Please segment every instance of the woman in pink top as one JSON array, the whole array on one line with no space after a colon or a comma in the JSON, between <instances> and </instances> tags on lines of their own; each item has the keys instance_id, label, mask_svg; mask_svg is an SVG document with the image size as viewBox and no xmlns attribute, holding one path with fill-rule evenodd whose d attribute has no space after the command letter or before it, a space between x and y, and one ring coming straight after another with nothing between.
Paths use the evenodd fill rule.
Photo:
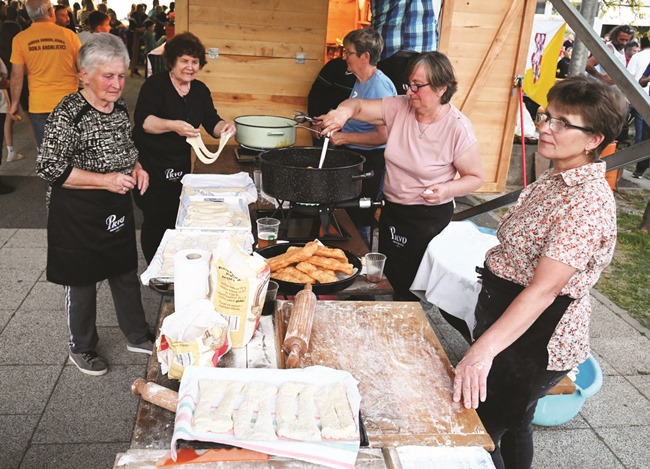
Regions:
<instances>
[{"instance_id":1,"label":"woman in pink top","mask_svg":"<svg viewBox=\"0 0 650 469\"><path fill-rule=\"evenodd\" d=\"M379 222L379 250L387 255L385 272L396 293L396 299L417 299L409 290L427 246L429 242L447 226L453 213L453 199L467 194L479 188L483 181L483 173L477 141L469 120L449 102L458 87L453 68L448 58L440 52L421 53L410 61L405 72L409 82L403 85L407 96L388 97L376 100L348 99L327 114L320 117L323 121L323 134L340 130L351 119L387 127L388 137L385 152L386 174L384 187L385 203Z\"/></svg>"},{"instance_id":2,"label":"woman in pink top","mask_svg":"<svg viewBox=\"0 0 650 469\"><path fill-rule=\"evenodd\" d=\"M533 458L532 421L537 403L567 372L585 360L589 352L589 292L613 256L617 232L615 200L605 178L605 163L598 159L601 151L616 138L627 115L627 107L620 93L597 80L572 75L557 84L548 92L548 107L537 115L540 136L537 152L554 162L554 167L523 191L518 201L501 220L497 234L500 244L488 251L482 273L482 287L476 308L475 341L457 367L453 399L468 408L475 408L497 447L492 456L497 468L529 468Z\"/></svg>"}]
</instances>

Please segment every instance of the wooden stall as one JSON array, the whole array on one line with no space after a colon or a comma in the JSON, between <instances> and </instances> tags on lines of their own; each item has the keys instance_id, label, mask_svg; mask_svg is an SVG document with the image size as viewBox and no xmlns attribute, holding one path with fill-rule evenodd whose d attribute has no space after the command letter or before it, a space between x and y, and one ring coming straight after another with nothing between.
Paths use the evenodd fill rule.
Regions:
<instances>
[{"instance_id":1,"label":"wooden stall","mask_svg":"<svg viewBox=\"0 0 650 469\"><path fill-rule=\"evenodd\" d=\"M336 27L347 28L364 24L356 5L350 10L350 0L243 0L236 2L221 0L178 0L176 4L176 32L189 30L199 36L207 48L219 48L219 58L209 60L200 77L214 93L213 97L222 116L229 119L246 114L292 115L294 110L306 111L308 94L314 80L325 61L327 41L334 37L343 37L347 31L336 32ZM440 19L440 50L448 55L454 64L459 80L459 90L452 102L471 119L478 137L485 170L485 183L481 190L487 192L502 192L505 187L512 146L517 108L517 92L512 88L515 76L523 73L536 2L532 0L495 0L488 2L477 0L446 0ZM311 139L307 132L298 132L297 145L310 145ZM354 17L346 21L341 12L353 10ZM297 54L304 54L304 64L302 59L297 59Z\"/></svg>"}]
</instances>

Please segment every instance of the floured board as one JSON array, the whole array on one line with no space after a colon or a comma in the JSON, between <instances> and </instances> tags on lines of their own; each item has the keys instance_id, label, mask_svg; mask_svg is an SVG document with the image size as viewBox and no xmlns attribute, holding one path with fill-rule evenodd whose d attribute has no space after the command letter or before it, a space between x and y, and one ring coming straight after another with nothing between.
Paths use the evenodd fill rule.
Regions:
<instances>
[{"instance_id":1,"label":"floured board","mask_svg":"<svg viewBox=\"0 0 650 469\"><path fill-rule=\"evenodd\" d=\"M300 366L322 365L351 372L359 382L359 390L362 396L361 413L372 447L414 445L447 446L481 446L491 451L494 446L474 410L468 410L452 402L452 367L419 303L394 302L318 301L315 314L309 349ZM280 302L276 324L279 338L283 337L293 305L291 301Z\"/></svg>"}]
</instances>

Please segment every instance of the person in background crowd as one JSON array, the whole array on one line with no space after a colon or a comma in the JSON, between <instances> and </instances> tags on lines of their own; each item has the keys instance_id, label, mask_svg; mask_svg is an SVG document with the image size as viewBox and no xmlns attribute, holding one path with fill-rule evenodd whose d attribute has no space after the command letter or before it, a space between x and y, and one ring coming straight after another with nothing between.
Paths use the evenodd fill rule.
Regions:
<instances>
[{"instance_id":1,"label":"person in background crowd","mask_svg":"<svg viewBox=\"0 0 650 469\"><path fill-rule=\"evenodd\" d=\"M117 18L115 11L111 9L108 9L108 15L110 19L110 33L119 37L123 40L126 45L127 42L127 29L125 25L120 21Z\"/></svg>"},{"instance_id":2,"label":"person in background crowd","mask_svg":"<svg viewBox=\"0 0 650 469\"><path fill-rule=\"evenodd\" d=\"M380 99L387 96L396 96L397 92L391 80L378 69L377 65L383 45L383 40L377 32L369 28L352 31L346 35L343 41L343 56L347 65L347 71L353 74L357 79L350 96L351 98L368 99ZM384 156L384 151L388 133L385 125L374 125L350 119L339 132L332 133L331 143L350 149L364 156L366 160L363 166L364 172L372 170L374 174L373 178L363 179L361 197L370 197L373 201L378 199L385 167ZM372 246L369 233L374 214L372 209L348 209L351 218L367 245Z\"/></svg>"},{"instance_id":3,"label":"person in background crowd","mask_svg":"<svg viewBox=\"0 0 650 469\"><path fill-rule=\"evenodd\" d=\"M151 19L152 19L155 17L156 13L156 7L159 6L159 0L153 0L152 4L152 8L147 12L147 16Z\"/></svg>"},{"instance_id":4,"label":"person in background crowd","mask_svg":"<svg viewBox=\"0 0 650 469\"><path fill-rule=\"evenodd\" d=\"M457 366L453 389L453 400L477 411L496 448L492 455L496 468L530 469L533 458L532 422L537 402L572 369L587 359L589 352L590 290L613 257L617 234L615 199L605 178L606 164L598 158L600 153L619 133L627 114L627 106L619 90L583 76L571 76L553 85L548 94L548 106L537 115L540 136L537 153L553 161L554 166L521 193L519 200L501 219L497 233L500 244L487 252L484 267L481 271L482 287L476 307L475 341Z\"/></svg>"},{"instance_id":5,"label":"person in background crowd","mask_svg":"<svg viewBox=\"0 0 650 469\"><path fill-rule=\"evenodd\" d=\"M153 20L147 19L144 23L145 28L145 32L143 36L143 42L145 46L145 55L152 51L154 49L158 47L166 41L166 36L162 36L159 40L157 40L154 32L155 24Z\"/></svg>"},{"instance_id":6,"label":"person in background crowd","mask_svg":"<svg viewBox=\"0 0 650 469\"><path fill-rule=\"evenodd\" d=\"M647 33L641 36L640 41L640 46L641 50L633 56L628 63L627 68L637 81L639 81L643 75L644 72L650 63L650 39ZM637 144L642 141L643 129L643 119L634 108L631 108L631 112L634 117L635 129L635 136L634 143ZM644 86L644 91L649 92L648 86Z\"/></svg>"},{"instance_id":7,"label":"person in background crowd","mask_svg":"<svg viewBox=\"0 0 650 469\"><path fill-rule=\"evenodd\" d=\"M49 185L47 280L64 286L65 302L69 332L69 359L83 373L94 376L106 374L108 365L95 351L99 340L96 328L96 310L97 282L107 280L112 294L119 326L126 338L128 351L152 354L154 337L146 321L140 294L140 283L136 274L138 261L133 210L130 192L146 193L149 177L138 161L138 154L131 137L131 127L126 101L121 97L130 58L123 42L114 35L99 33L93 35L79 50L79 66L83 89L65 97L53 111L47 125L42 149L37 158L37 172Z\"/></svg>"},{"instance_id":8,"label":"person in background crowd","mask_svg":"<svg viewBox=\"0 0 650 469\"><path fill-rule=\"evenodd\" d=\"M191 173L191 149L185 138L200 136L200 124L212 137L219 138L225 133L234 134L236 130L234 123L226 121L219 116L214 106L210 91L205 84L196 79L197 73L206 63L204 44L194 35L188 32L176 35L166 44L163 56L169 70L152 75L142 85L135 109L133 134L143 168L151 175L150 187L146 194L134 193L135 204L142 210L144 217L141 234L141 245L145 259L150 263L166 230L174 228L179 205L179 198L182 187L181 180L183 175Z\"/></svg>"},{"instance_id":9,"label":"person in background crowd","mask_svg":"<svg viewBox=\"0 0 650 469\"><path fill-rule=\"evenodd\" d=\"M91 28L88 24L88 19L91 13L96 10L96 9L92 0L82 0L83 9L79 11L78 23L80 27L80 32L89 30Z\"/></svg>"},{"instance_id":10,"label":"person in background crowd","mask_svg":"<svg viewBox=\"0 0 650 469\"><path fill-rule=\"evenodd\" d=\"M440 52L426 52L418 55L410 61L405 72L408 82L403 85L408 95L372 100L348 99L322 117L323 134L340 130L348 120L353 119L375 125L387 125L388 137L385 152L386 169L384 187L385 204L379 222L379 251L387 256L385 271L398 299L417 299L409 290L429 242L450 223L453 212L454 198L465 195L479 188L483 181L483 172L477 140L470 121L449 102L458 87L451 61Z\"/></svg>"},{"instance_id":11,"label":"person in background crowd","mask_svg":"<svg viewBox=\"0 0 650 469\"><path fill-rule=\"evenodd\" d=\"M611 40L607 42L607 46L615 57L620 61L624 67L626 64L626 60L624 48L626 44L634 38L635 31L630 25L619 25L612 30L609 34ZM587 60L586 71L589 75L602 81L608 85L614 85L613 81L605 71L600 68L598 59L593 55Z\"/></svg>"},{"instance_id":12,"label":"person in background crowd","mask_svg":"<svg viewBox=\"0 0 650 469\"><path fill-rule=\"evenodd\" d=\"M98 10L94 10L89 16L87 21L90 29L89 30L80 32L78 36L81 43L83 44L88 41L92 34L99 33L106 33L110 32L110 19L108 15Z\"/></svg>"},{"instance_id":13,"label":"person in background crowd","mask_svg":"<svg viewBox=\"0 0 650 469\"><path fill-rule=\"evenodd\" d=\"M165 27L168 23L168 19L167 15L164 11L162 6L156 6L156 12L153 18L152 18L155 24L155 36L157 41L161 39L165 34Z\"/></svg>"},{"instance_id":14,"label":"person in background crowd","mask_svg":"<svg viewBox=\"0 0 650 469\"><path fill-rule=\"evenodd\" d=\"M0 58L0 127L4 128L6 118L7 102L4 91L7 87L8 72L4 62ZM16 189L9 185L4 184L0 178L0 195L8 194L14 191ZM4 145L4 131L0 136L0 149ZM1 157L0 159L0 165L1 163Z\"/></svg>"},{"instance_id":15,"label":"person in background crowd","mask_svg":"<svg viewBox=\"0 0 650 469\"><path fill-rule=\"evenodd\" d=\"M66 7L63 5L57 5L53 8L55 8L55 23L62 27L67 28L70 23L70 21Z\"/></svg>"},{"instance_id":16,"label":"person in background crowd","mask_svg":"<svg viewBox=\"0 0 650 469\"><path fill-rule=\"evenodd\" d=\"M7 12L7 6L5 2L1 0L0 1L0 23L5 21L6 20Z\"/></svg>"},{"instance_id":17,"label":"person in background crowd","mask_svg":"<svg viewBox=\"0 0 650 469\"><path fill-rule=\"evenodd\" d=\"M12 53L13 38L21 32L20 26L16 21L5 20L0 27L0 58L5 64L10 78L12 70L12 65L10 60ZM24 154L16 153L13 144L13 128L14 120L10 118L5 119L3 132L4 136L4 140L7 148L7 162L12 162L24 159ZM26 77L24 77L22 90L20 96L19 105L24 111L28 112L28 90Z\"/></svg>"},{"instance_id":18,"label":"person in background crowd","mask_svg":"<svg viewBox=\"0 0 650 469\"><path fill-rule=\"evenodd\" d=\"M634 178L638 179L642 178L645 172L650 166L650 159L645 159L638 162L632 175ZM647 88L650 83L650 63L644 71L640 79L639 78L639 83L642 87ZM644 141L650 139L650 127L647 122L643 122L642 127L642 132L641 141Z\"/></svg>"},{"instance_id":19,"label":"person in background crowd","mask_svg":"<svg viewBox=\"0 0 650 469\"><path fill-rule=\"evenodd\" d=\"M76 24L79 25L79 24L78 20L81 8L80 4L77 2L76 1L73 5L72 9Z\"/></svg>"},{"instance_id":20,"label":"person in background crowd","mask_svg":"<svg viewBox=\"0 0 650 469\"><path fill-rule=\"evenodd\" d=\"M624 51L626 59L626 64L625 62L626 68L628 65L630 60L634 55L638 53L640 49L639 42L635 40L632 40L625 45L625 51Z\"/></svg>"},{"instance_id":21,"label":"person in background crowd","mask_svg":"<svg viewBox=\"0 0 650 469\"><path fill-rule=\"evenodd\" d=\"M37 147L41 147L45 123L50 113L63 97L78 90L78 82L76 61L80 43L77 35L68 29L56 26L54 8L49 0L27 0L26 8L33 22L32 26L20 33L14 38L11 59L12 64L11 83L11 102L8 114L11 119L18 120L19 101L23 87L23 79L26 75L29 89L29 112ZM36 50L30 47L30 43L38 40L42 49Z\"/></svg>"},{"instance_id":22,"label":"person in background crowd","mask_svg":"<svg viewBox=\"0 0 650 469\"><path fill-rule=\"evenodd\" d=\"M69 21L67 28L74 32L77 32L77 27L75 14L74 14L72 9L70 6L69 0L57 0L57 4L65 6L68 13Z\"/></svg>"},{"instance_id":23,"label":"person in background crowd","mask_svg":"<svg viewBox=\"0 0 650 469\"><path fill-rule=\"evenodd\" d=\"M569 47L564 49L562 53L563 57L558 61L556 73L556 78L565 78L568 76L571 58L573 48Z\"/></svg>"},{"instance_id":24,"label":"person in background crowd","mask_svg":"<svg viewBox=\"0 0 650 469\"><path fill-rule=\"evenodd\" d=\"M436 50L438 45L438 24L433 0L370 0L372 16L371 27L380 34L384 41L384 48L379 59L383 60L402 50L407 50L419 52L423 52Z\"/></svg>"}]
</instances>

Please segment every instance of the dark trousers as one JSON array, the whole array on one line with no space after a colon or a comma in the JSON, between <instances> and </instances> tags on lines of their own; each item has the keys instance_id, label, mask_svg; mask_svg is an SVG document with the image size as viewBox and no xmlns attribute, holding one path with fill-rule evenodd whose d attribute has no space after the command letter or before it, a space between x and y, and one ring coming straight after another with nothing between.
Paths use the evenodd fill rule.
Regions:
<instances>
[{"instance_id":1,"label":"dark trousers","mask_svg":"<svg viewBox=\"0 0 650 469\"><path fill-rule=\"evenodd\" d=\"M637 163L634 173L641 175L650 167L650 159L646 159ZM644 141L650 139L650 128L647 123L643 122L642 130L642 134L641 141Z\"/></svg>"},{"instance_id":2,"label":"dark trousers","mask_svg":"<svg viewBox=\"0 0 650 469\"><path fill-rule=\"evenodd\" d=\"M74 353L82 353L95 351L99 339L96 327L96 318L97 314L96 301L97 284L91 284L84 286L65 286L65 305L70 336L69 341L70 350ZM136 344L147 338L149 327L146 321L140 293L140 284L135 271L108 278L108 282L111 290L119 327L129 342Z\"/></svg>"},{"instance_id":3,"label":"dark trousers","mask_svg":"<svg viewBox=\"0 0 650 469\"><path fill-rule=\"evenodd\" d=\"M479 404L477 411L487 431L493 439L496 449L491 455L497 469L529 469L532 463L533 451L532 422L538 400L542 397L570 371L547 371L548 358L547 345L558 323L573 300L566 296L558 296L550 306L546 308L528 330L512 344L495 357L487 381L487 400ZM498 277L485 268L482 271L482 286L475 311L477 324L474 330L474 338L477 339L498 320L512 302L525 287Z\"/></svg>"},{"instance_id":4,"label":"dark trousers","mask_svg":"<svg viewBox=\"0 0 650 469\"><path fill-rule=\"evenodd\" d=\"M150 186L149 190L142 196L136 191L132 191L135 203L142 210L143 216L143 220L141 230L141 245L144 257L148 264L150 264L158 248L166 230L175 228L176 220L180 203L179 197L183 186L180 183L161 188Z\"/></svg>"}]
</instances>

